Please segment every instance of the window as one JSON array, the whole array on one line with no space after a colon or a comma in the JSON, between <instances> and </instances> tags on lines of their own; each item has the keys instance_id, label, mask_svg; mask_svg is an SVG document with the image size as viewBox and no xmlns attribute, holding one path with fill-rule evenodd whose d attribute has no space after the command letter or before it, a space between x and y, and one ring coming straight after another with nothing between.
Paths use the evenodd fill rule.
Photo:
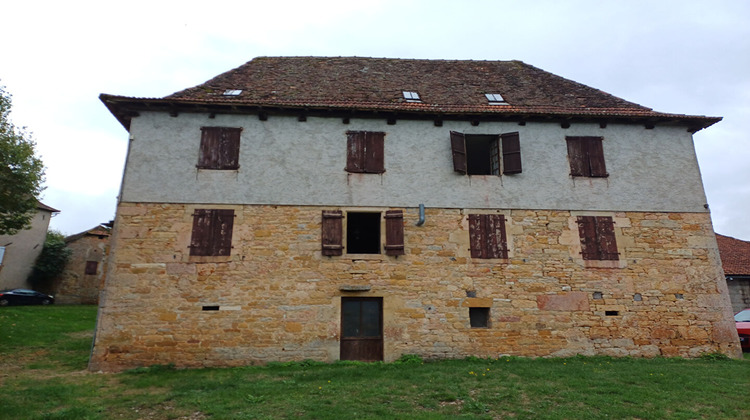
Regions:
<instances>
[{"instance_id":1,"label":"window","mask_svg":"<svg viewBox=\"0 0 750 420\"><path fill-rule=\"evenodd\" d=\"M242 92L242 90L238 89L228 89L223 92L223 96L239 96Z\"/></svg>"},{"instance_id":2,"label":"window","mask_svg":"<svg viewBox=\"0 0 750 420\"><path fill-rule=\"evenodd\" d=\"M515 132L498 135L479 135L467 134L451 131L450 136L454 167L454 171L464 174L473 175L485 175L516 174L522 172L519 133Z\"/></svg>"},{"instance_id":3,"label":"window","mask_svg":"<svg viewBox=\"0 0 750 420\"><path fill-rule=\"evenodd\" d=\"M343 243L346 242L346 253L351 254L381 254L381 212L347 212L346 217L341 210L324 210L322 214L321 233L321 250L323 256L338 256L343 254ZM385 254L393 256L404 255L403 211L399 210L387 210L385 214ZM346 218L346 239L343 234L343 218Z\"/></svg>"},{"instance_id":4,"label":"window","mask_svg":"<svg viewBox=\"0 0 750 420\"><path fill-rule=\"evenodd\" d=\"M413 102L415 103L422 102L420 97L418 93L413 91L402 91L404 99L408 102Z\"/></svg>"},{"instance_id":5,"label":"window","mask_svg":"<svg viewBox=\"0 0 750 420\"><path fill-rule=\"evenodd\" d=\"M485 96L487 99L489 104L492 105L507 105L507 101L506 103L502 96L502 95L495 93L486 93Z\"/></svg>"},{"instance_id":6,"label":"window","mask_svg":"<svg viewBox=\"0 0 750 420\"><path fill-rule=\"evenodd\" d=\"M85 274L88 275L93 275L97 274L98 262L96 261L87 261L86 263L85 270Z\"/></svg>"},{"instance_id":7,"label":"window","mask_svg":"<svg viewBox=\"0 0 750 420\"><path fill-rule=\"evenodd\" d=\"M469 222L469 227L471 254L472 258L490 259L495 258L508 259L508 253L506 237L505 220L504 215L498 214L469 214L468 218Z\"/></svg>"},{"instance_id":8,"label":"window","mask_svg":"<svg viewBox=\"0 0 750 420\"><path fill-rule=\"evenodd\" d=\"M193 223L190 250L190 256L229 256L231 253L232 232L234 219L234 210L214 209L195 209L193 216Z\"/></svg>"},{"instance_id":9,"label":"window","mask_svg":"<svg viewBox=\"0 0 750 420\"><path fill-rule=\"evenodd\" d=\"M490 308L484 307L470 307L469 312L470 324L471 328L488 328L490 323Z\"/></svg>"},{"instance_id":10,"label":"window","mask_svg":"<svg viewBox=\"0 0 750 420\"><path fill-rule=\"evenodd\" d=\"M201 127L202 131L199 160L197 167L201 169L217 169L230 170L239 168L238 157L239 159L239 152L241 128L217 127Z\"/></svg>"},{"instance_id":11,"label":"window","mask_svg":"<svg viewBox=\"0 0 750 420\"><path fill-rule=\"evenodd\" d=\"M578 216L577 221L578 225L582 251L582 256L584 260L619 260L614 230L614 223L612 217L594 216Z\"/></svg>"},{"instance_id":12,"label":"window","mask_svg":"<svg viewBox=\"0 0 750 420\"><path fill-rule=\"evenodd\" d=\"M345 171L353 173L381 173L385 172L384 165L384 142L385 132L347 131L347 165Z\"/></svg>"},{"instance_id":13,"label":"window","mask_svg":"<svg viewBox=\"0 0 750 420\"><path fill-rule=\"evenodd\" d=\"M605 165L603 152L602 137L566 137L571 172L571 176L596 177L608 177Z\"/></svg>"}]
</instances>

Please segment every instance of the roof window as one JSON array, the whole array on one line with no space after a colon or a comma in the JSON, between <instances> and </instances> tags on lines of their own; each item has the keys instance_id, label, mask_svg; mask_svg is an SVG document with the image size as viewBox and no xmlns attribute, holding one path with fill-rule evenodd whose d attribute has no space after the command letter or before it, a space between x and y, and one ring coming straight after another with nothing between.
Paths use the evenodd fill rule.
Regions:
<instances>
[{"instance_id":1,"label":"roof window","mask_svg":"<svg viewBox=\"0 0 750 420\"><path fill-rule=\"evenodd\" d=\"M489 102L490 105L507 105L501 94L495 93L486 93L485 96Z\"/></svg>"},{"instance_id":2,"label":"roof window","mask_svg":"<svg viewBox=\"0 0 750 420\"><path fill-rule=\"evenodd\" d=\"M223 96L239 96L242 92L242 90L234 89L228 89L223 92Z\"/></svg>"},{"instance_id":3,"label":"roof window","mask_svg":"<svg viewBox=\"0 0 750 420\"><path fill-rule=\"evenodd\" d=\"M418 93L413 91L403 91L403 96L406 100L407 102L411 102L415 103L422 102L422 101Z\"/></svg>"}]
</instances>

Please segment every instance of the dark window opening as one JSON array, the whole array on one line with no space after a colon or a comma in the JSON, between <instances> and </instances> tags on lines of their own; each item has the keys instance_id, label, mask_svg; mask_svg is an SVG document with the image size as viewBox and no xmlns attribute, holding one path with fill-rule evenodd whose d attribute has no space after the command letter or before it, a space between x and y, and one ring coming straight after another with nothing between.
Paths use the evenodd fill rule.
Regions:
<instances>
[{"instance_id":1,"label":"dark window opening","mask_svg":"<svg viewBox=\"0 0 750 420\"><path fill-rule=\"evenodd\" d=\"M490 308L477 307L473 307L469 309L470 322L471 328L489 328L490 312Z\"/></svg>"},{"instance_id":2,"label":"dark window opening","mask_svg":"<svg viewBox=\"0 0 750 420\"><path fill-rule=\"evenodd\" d=\"M507 133L500 135L486 135L466 134L452 131L450 134L454 171L469 175L484 175L517 174L522 172L519 132Z\"/></svg>"},{"instance_id":3,"label":"dark window opening","mask_svg":"<svg viewBox=\"0 0 750 420\"><path fill-rule=\"evenodd\" d=\"M354 254L380 254L380 213L357 213L349 212L346 217L347 229L347 253Z\"/></svg>"},{"instance_id":4,"label":"dark window opening","mask_svg":"<svg viewBox=\"0 0 750 420\"><path fill-rule=\"evenodd\" d=\"M86 263L85 270L85 274L88 275L93 275L97 274L98 262L96 261L87 261Z\"/></svg>"},{"instance_id":5,"label":"dark window opening","mask_svg":"<svg viewBox=\"0 0 750 420\"><path fill-rule=\"evenodd\" d=\"M220 307L218 306L203 306L202 309L204 311L218 311Z\"/></svg>"},{"instance_id":6,"label":"dark window opening","mask_svg":"<svg viewBox=\"0 0 750 420\"><path fill-rule=\"evenodd\" d=\"M493 135L466 135L466 149L467 171L467 175L500 175L500 159L499 152L498 137Z\"/></svg>"},{"instance_id":7,"label":"dark window opening","mask_svg":"<svg viewBox=\"0 0 750 420\"><path fill-rule=\"evenodd\" d=\"M619 315L619 311L605 311L605 316L617 316Z\"/></svg>"}]
</instances>

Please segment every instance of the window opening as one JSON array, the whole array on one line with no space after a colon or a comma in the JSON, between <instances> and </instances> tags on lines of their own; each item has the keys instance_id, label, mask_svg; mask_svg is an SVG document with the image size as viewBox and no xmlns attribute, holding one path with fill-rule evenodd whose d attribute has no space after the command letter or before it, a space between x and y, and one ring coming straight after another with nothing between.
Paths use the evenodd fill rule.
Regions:
<instances>
[{"instance_id":1,"label":"window opening","mask_svg":"<svg viewBox=\"0 0 750 420\"><path fill-rule=\"evenodd\" d=\"M490 308L484 307L470 307L469 312L470 322L471 328L489 328L490 312Z\"/></svg>"},{"instance_id":2,"label":"window opening","mask_svg":"<svg viewBox=\"0 0 750 420\"><path fill-rule=\"evenodd\" d=\"M507 101L506 103L502 96L502 95L495 93L486 93L485 96L487 99L490 105L507 105Z\"/></svg>"},{"instance_id":3,"label":"window opening","mask_svg":"<svg viewBox=\"0 0 750 420\"><path fill-rule=\"evenodd\" d=\"M467 174L472 175L500 175L500 161L498 140L498 136L492 135L466 135L466 146Z\"/></svg>"},{"instance_id":4,"label":"window opening","mask_svg":"<svg viewBox=\"0 0 750 420\"><path fill-rule=\"evenodd\" d=\"M224 97L225 96L239 96L242 92L242 90L236 89L228 89L223 92Z\"/></svg>"},{"instance_id":5,"label":"window opening","mask_svg":"<svg viewBox=\"0 0 750 420\"><path fill-rule=\"evenodd\" d=\"M422 102L422 101L418 93L413 91L402 91L404 99L408 102Z\"/></svg>"},{"instance_id":6,"label":"window opening","mask_svg":"<svg viewBox=\"0 0 750 420\"><path fill-rule=\"evenodd\" d=\"M98 262L96 261L87 261L86 263L85 270L85 274L88 275L93 275L97 274Z\"/></svg>"},{"instance_id":7,"label":"window opening","mask_svg":"<svg viewBox=\"0 0 750 420\"><path fill-rule=\"evenodd\" d=\"M346 218L347 231L346 234L347 253L352 254L380 254L380 213L362 213L348 212Z\"/></svg>"}]
</instances>

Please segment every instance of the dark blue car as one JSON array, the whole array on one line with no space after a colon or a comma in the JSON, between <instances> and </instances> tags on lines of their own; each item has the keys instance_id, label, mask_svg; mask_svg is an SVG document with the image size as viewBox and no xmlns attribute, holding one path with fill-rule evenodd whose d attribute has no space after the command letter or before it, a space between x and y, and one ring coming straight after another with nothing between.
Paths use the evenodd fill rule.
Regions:
<instances>
[{"instance_id":1,"label":"dark blue car","mask_svg":"<svg viewBox=\"0 0 750 420\"><path fill-rule=\"evenodd\" d=\"M0 306L19 305L48 305L54 303L54 298L53 296L27 289L13 289L11 290L0 291Z\"/></svg>"}]
</instances>

